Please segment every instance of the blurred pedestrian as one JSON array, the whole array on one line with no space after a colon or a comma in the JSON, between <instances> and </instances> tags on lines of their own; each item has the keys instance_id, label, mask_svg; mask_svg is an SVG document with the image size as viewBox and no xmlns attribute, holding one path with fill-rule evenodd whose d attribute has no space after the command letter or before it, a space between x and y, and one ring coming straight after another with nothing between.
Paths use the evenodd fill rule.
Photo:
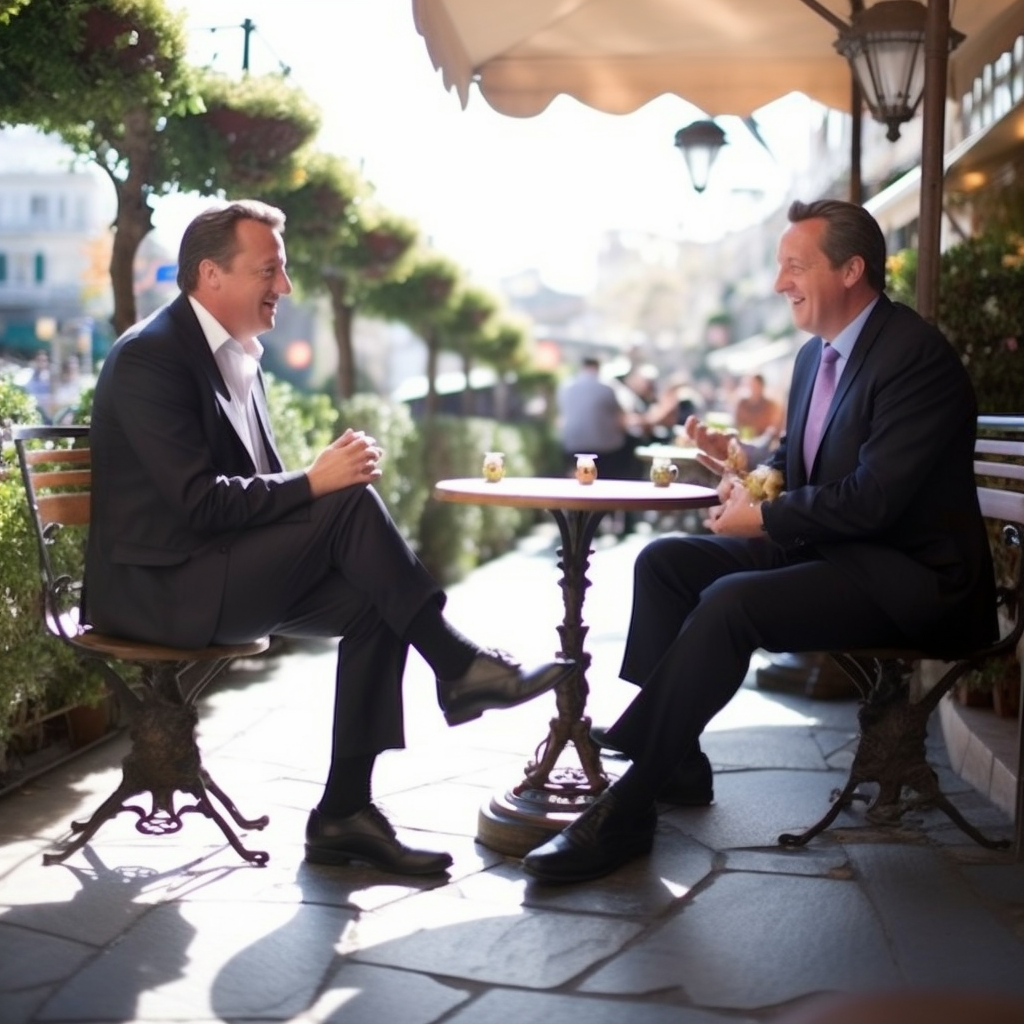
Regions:
<instances>
[{"instance_id":1,"label":"blurred pedestrian","mask_svg":"<svg viewBox=\"0 0 1024 1024\"><path fill-rule=\"evenodd\" d=\"M785 410L783 404L765 393L766 381L761 373L746 375L741 383L733 408L734 426L739 433L741 439L745 441L768 443L775 441L781 436L785 421Z\"/></svg>"},{"instance_id":2,"label":"blurred pedestrian","mask_svg":"<svg viewBox=\"0 0 1024 1024\"><path fill-rule=\"evenodd\" d=\"M592 453L598 456L598 475L610 479L626 479L626 471L632 476L632 451L628 449L627 414L614 387L600 378L600 361L595 357L587 357L582 360L579 372L561 386L557 395L557 425L559 441L563 452L566 472L570 475L574 470L576 453Z\"/></svg>"}]
</instances>

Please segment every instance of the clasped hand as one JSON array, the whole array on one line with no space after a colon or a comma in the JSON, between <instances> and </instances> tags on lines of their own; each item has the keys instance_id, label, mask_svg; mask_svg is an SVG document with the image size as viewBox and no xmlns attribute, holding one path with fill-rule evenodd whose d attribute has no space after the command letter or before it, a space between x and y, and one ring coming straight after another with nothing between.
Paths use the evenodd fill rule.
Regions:
<instances>
[{"instance_id":1,"label":"clasped hand","mask_svg":"<svg viewBox=\"0 0 1024 1024\"><path fill-rule=\"evenodd\" d=\"M363 432L349 428L333 442L319 453L306 471L314 498L352 485L372 483L381 477L380 462L384 454L374 438Z\"/></svg>"},{"instance_id":2,"label":"clasped hand","mask_svg":"<svg viewBox=\"0 0 1024 1024\"><path fill-rule=\"evenodd\" d=\"M685 423L686 434L698 449L698 461L721 478L717 490L721 504L710 507L703 524L716 535L744 537L762 536L761 502L755 502L735 471L746 467L735 467L729 443L736 437L735 433L708 427L695 416L690 416Z\"/></svg>"}]
</instances>

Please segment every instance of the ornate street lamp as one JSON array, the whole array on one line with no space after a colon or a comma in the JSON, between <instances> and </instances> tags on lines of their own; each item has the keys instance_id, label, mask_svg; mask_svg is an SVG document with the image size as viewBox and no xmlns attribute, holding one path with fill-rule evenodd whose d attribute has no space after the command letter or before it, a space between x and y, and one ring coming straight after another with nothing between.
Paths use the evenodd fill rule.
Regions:
<instances>
[{"instance_id":1,"label":"ornate street lamp","mask_svg":"<svg viewBox=\"0 0 1024 1024\"><path fill-rule=\"evenodd\" d=\"M900 137L899 126L913 117L921 101L924 89L924 46L926 30L927 8L914 0L884 0L871 7L853 14L851 26L840 26L840 36L833 46L848 61L874 118L888 126L887 139L895 141ZM950 28L949 47L951 52L966 37Z\"/></svg>"},{"instance_id":2,"label":"ornate street lamp","mask_svg":"<svg viewBox=\"0 0 1024 1024\"><path fill-rule=\"evenodd\" d=\"M706 187L711 167L720 150L727 142L724 131L712 120L698 120L676 132L674 145L679 148L686 162L695 192L702 193Z\"/></svg>"}]
</instances>

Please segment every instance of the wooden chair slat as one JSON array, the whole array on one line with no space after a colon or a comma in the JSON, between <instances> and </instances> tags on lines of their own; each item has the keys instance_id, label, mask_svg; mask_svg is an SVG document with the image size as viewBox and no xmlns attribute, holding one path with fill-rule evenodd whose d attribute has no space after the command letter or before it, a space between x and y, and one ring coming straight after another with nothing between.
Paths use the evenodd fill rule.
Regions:
<instances>
[{"instance_id":1,"label":"wooden chair slat","mask_svg":"<svg viewBox=\"0 0 1024 1024\"><path fill-rule=\"evenodd\" d=\"M978 495L982 513L985 518L1020 524L1024 524L1024 493L1012 492L990 487L978 487Z\"/></svg>"},{"instance_id":2,"label":"wooden chair slat","mask_svg":"<svg viewBox=\"0 0 1024 1024\"><path fill-rule=\"evenodd\" d=\"M66 463L67 464L79 464L91 462L91 450L87 448L61 448L57 449L38 449L25 452L25 460L30 465Z\"/></svg>"},{"instance_id":3,"label":"wooden chair slat","mask_svg":"<svg viewBox=\"0 0 1024 1024\"><path fill-rule=\"evenodd\" d=\"M60 487L89 487L91 483L91 469L66 469L54 470L37 470L32 472L31 476L34 486L37 490L45 488L50 489Z\"/></svg>"},{"instance_id":4,"label":"wooden chair slat","mask_svg":"<svg viewBox=\"0 0 1024 1024\"><path fill-rule=\"evenodd\" d=\"M83 526L90 522L90 492L78 492L37 496L37 503L42 523L58 523L66 525Z\"/></svg>"}]
</instances>

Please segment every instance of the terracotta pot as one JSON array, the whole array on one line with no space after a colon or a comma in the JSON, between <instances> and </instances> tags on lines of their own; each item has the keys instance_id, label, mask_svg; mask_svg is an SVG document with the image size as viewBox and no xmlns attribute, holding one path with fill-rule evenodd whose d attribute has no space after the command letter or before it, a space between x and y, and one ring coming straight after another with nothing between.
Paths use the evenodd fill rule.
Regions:
<instances>
[{"instance_id":1,"label":"terracotta pot","mask_svg":"<svg viewBox=\"0 0 1024 1024\"><path fill-rule=\"evenodd\" d=\"M1018 718L1020 707L1020 695L1021 685L1018 679L1008 679L994 686L992 692L993 709L999 717Z\"/></svg>"},{"instance_id":2,"label":"terracotta pot","mask_svg":"<svg viewBox=\"0 0 1024 1024\"><path fill-rule=\"evenodd\" d=\"M959 683L954 686L954 692L957 702L963 706L984 708L991 707L993 702L992 691L973 687L964 686Z\"/></svg>"},{"instance_id":3,"label":"terracotta pot","mask_svg":"<svg viewBox=\"0 0 1024 1024\"><path fill-rule=\"evenodd\" d=\"M71 750L77 750L101 738L108 732L112 725L111 704L109 699L105 699L95 706L78 706L68 709L65 714L68 731L69 746Z\"/></svg>"}]
</instances>

